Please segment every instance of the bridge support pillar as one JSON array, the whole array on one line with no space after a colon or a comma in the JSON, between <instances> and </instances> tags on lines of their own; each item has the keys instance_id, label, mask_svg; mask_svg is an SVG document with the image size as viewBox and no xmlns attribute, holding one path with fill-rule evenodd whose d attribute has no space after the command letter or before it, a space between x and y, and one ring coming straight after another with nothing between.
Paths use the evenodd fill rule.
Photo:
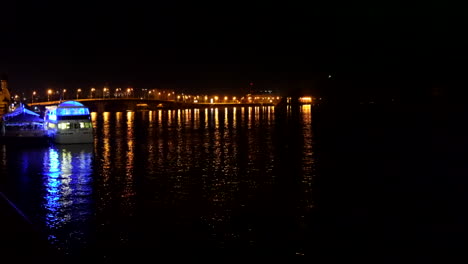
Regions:
<instances>
[{"instance_id":1,"label":"bridge support pillar","mask_svg":"<svg viewBox=\"0 0 468 264\"><path fill-rule=\"evenodd\" d=\"M104 112L105 112L105 103L101 102L99 102L98 104L97 102L96 108L97 112L101 113Z\"/></svg>"}]
</instances>

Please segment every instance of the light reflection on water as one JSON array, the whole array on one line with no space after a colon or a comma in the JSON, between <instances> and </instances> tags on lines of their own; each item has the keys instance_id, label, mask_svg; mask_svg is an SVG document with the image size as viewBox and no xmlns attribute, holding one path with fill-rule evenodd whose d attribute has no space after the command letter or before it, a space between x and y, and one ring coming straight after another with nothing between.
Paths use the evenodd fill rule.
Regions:
<instances>
[{"instance_id":1,"label":"light reflection on water","mask_svg":"<svg viewBox=\"0 0 468 264\"><path fill-rule=\"evenodd\" d=\"M86 235L83 229L91 214L92 188L92 178L93 170L92 166L93 156L93 146L89 144L81 144L79 145L67 145L51 146L44 152L43 161L43 184L45 192L43 197L44 201L44 219L49 239L52 244L56 244L58 248L67 250L76 241L86 238ZM71 237L74 241L68 244Z\"/></svg>"},{"instance_id":2,"label":"light reflection on water","mask_svg":"<svg viewBox=\"0 0 468 264\"><path fill-rule=\"evenodd\" d=\"M42 164L35 164L33 156L26 151L28 170L35 170L42 174L43 192L30 194L32 199L37 196L41 197L43 211L35 209L33 204L23 204L30 213L41 212L35 219L43 222L50 241L65 251L79 252L81 248L93 246L100 256L116 254L109 249L152 248L161 250L178 248L182 250L192 247L202 250L217 249L227 250L236 248L240 250L297 246L271 239L271 232L279 234L277 238L290 237L297 238L306 224L313 205L312 193L314 170L314 157L311 106L301 106L299 120L292 120L291 108L286 112L287 120L277 119L274 107L253 107L224 107L200 109L162 110L136 112L108 112L91 114L95 135L94 144L54 146L37 151L42 154ZM10 149L2 149L2 172L25 167L9 161L16 158ZM289 249L294 252L300 251L301 246ZM287 228L296 224L303 227ZM35 189L33 181L28 188Z\"/></svg>"}]
</instances>

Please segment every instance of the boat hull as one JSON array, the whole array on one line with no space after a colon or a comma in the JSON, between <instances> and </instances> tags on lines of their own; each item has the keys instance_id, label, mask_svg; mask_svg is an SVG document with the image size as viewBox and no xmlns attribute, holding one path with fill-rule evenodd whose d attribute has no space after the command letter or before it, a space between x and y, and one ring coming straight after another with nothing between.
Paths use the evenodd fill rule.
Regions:
<instances>
[{"instance_id":1,"label":"boat hull","mask_svg":"<svg viewBox=\"0 0 468 264\"><path fill-rule=\"evenodd\" d=\"M51 139L49 137L45 136L18 136L14 135L12 136L4 135L0 135L0 144L12 145L17 146L43 146L48 145L51 143Z\"/></svg>"},{"instance_id":2,"label":"boat hull","mask_svg":"<svg viewBox=\"0 0 468 264\"><path fill-rule=\"evenodd\" d=\"M24 130L10 131L6 130L2 136L6 138L22 138L35 139L48 138L47 131L40 129L42 130Z\"/></svg>"},{"instance_id":3,"label":"boat hull","mask_svg":"<svg viewBox=\"0 0 468 264\"><path fill-rule=\"evenodd\" d=\"M83 131L77 132L69 131L63 132L59 131L53 135L54 142L58 144L68 144L89 143L93 143L94 141L93 135L92 131Z\"/></svg>"}]
</instances>

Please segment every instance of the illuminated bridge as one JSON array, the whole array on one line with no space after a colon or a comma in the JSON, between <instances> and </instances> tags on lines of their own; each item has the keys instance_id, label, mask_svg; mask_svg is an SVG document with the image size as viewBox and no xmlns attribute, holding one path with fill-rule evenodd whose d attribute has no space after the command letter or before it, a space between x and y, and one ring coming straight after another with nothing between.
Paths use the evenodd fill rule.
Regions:
<instances>
[{"instance_id":1,"label":"illuminated bridge","mask_svg":"<svg viewBox=\"0 0 468 264\"><path fill-rule=\"evenodd\" d=\"M263 100L254 100L245 102L237 101L222 101L201 103L197 102L158 100L152 99L130 98L94 98L90 99L69 99L83 103L86 106L92 111L98 112L113 111L124 111L128 110L130 111L147 110L166 109L189 108L198 108L222 106L273 106L278 104L281 100L281 97L277 100L271 100L267 101ZM29 106L36 106L43 110L44 110L46 106L57 105L65 100L60 101L51 101L30 103Z\"/></svg>"}]
</instances>

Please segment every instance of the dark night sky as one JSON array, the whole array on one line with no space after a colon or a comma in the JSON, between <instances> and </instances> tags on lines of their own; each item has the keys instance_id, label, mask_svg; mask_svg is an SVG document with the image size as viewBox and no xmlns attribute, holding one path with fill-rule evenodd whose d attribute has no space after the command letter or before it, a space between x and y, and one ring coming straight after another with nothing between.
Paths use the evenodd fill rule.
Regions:
<instances>
[{"instance_id":1,"label":"dark night sky","mask_svg":"<svg viewBox=\"0 0 468 264\"><path fill-rule=\"evenodd\" d=\"M224 2L220 4L170 4L166 2L138 3L133 1L122 4L111 3L89 4L79 1L71 3L52 3L45 0L27 4L10 3L2 5L0 52L0 71L9 74L11 90L30 90L48 87L68 88L100 86L107 82L113 87L130 85L143 88L174 88L186 91L216 91L220 89L237 91L253 80L258 87L279 89L284 92L297 87L319 86L317 81L331 73L338 78L362 81L371 85L390 79L398 80L431 78L439 81L464 72L458 65L464 66L466 43L465 31L467 23L462 9L440 5L435 2L426 6L394 6L382 3L378 5L361 4L344 6L337 4L276 4L266 3L259 5Z\"/></svg>"}]
</instances>

